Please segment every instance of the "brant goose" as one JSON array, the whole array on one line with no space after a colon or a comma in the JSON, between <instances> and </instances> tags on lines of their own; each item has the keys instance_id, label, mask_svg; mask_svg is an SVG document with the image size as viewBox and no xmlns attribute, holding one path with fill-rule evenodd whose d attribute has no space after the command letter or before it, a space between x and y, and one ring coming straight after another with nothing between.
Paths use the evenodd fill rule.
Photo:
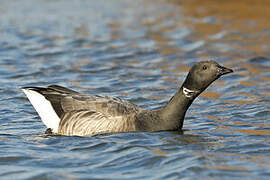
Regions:
<instances>
[{"instance_id":1,"label":"brant goose","mask_svg":"<svg viewBox=\"0 0 270 180\"><path fill-rule=\"evenodd\" d=\"M95 95L90 95L78 92L56 85L51 85L47 87L22 87L22 89L48 129L45 133L52 134L85 136L106 133L141 131L152 131L173 130L177 130L182 128L186 112L196 97L200 95L210 84L221 76L233 72L233 70L222 66L214 61L203 61L195 64L190 70L183 84L175 94L165 106L157 110L146 110L132 103L122 99L114 97Z\"/></svg>"}]
</instances>

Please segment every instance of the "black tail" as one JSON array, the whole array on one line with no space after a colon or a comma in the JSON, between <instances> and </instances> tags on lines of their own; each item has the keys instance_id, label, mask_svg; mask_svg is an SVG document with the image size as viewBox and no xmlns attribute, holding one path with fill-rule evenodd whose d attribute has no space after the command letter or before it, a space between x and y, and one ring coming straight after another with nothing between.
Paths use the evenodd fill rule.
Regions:
<instances>
[{"instance_id":1,"label":"black tail","mask_svg":"<svg viewBox=\"0 0 270 180\"><path fill-rule=\"evenodd\" d=\"M47 87L35 87L31 86L27 87L23 87L20 89L26 89L30 90L35 91L44 96L51 104L58 117L61 118L64 112L62 107L61 104L61 100L68 94L78 94L78 92L74 91L64 87L56 85L51 85Z\"/></svg>"},{"instance_id":2,"label":"black tail","mask_svg":"<svg viewBox=\"0 0 270 180\"><path fill-rule=\"evenodd\" d=\"M33 86L21 87L21 89L27 89L35 91L40 93L41 94L59 93L62 94L78 94L78 92L72 90L58 85L51 85L47 87L35 87Z\"/></svg>"}]
</instances>

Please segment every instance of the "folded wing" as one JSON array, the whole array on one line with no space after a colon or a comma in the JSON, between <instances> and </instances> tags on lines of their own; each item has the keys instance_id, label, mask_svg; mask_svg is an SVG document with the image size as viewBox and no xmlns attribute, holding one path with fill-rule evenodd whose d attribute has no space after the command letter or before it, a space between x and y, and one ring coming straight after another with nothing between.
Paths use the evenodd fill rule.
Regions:
<instances>
[{"instance_id":1,"label":"folded wing","mask_svg":"<svg viewBox=\"0 0 270 180\"><path fill-rule=\"evenodd\" d=\"M46 88L32 87L25 87L23 89L30 101L37 111L45 125L49 128L52 128L54 133L57 133L65 135L90 135L109 132L122 132L136 130L132 122L134 119L135 114L142 110L140 107L127 101L118 98L105 96L89 95L70 90L61 86L53 85ZM43 99L39 97L39 100L31 101L31 94L38 94L42 95ZM40 108L41 101L45 104L48 111ZM59 118L58 120L55 115Z\"/></svg>"}]
</instances>

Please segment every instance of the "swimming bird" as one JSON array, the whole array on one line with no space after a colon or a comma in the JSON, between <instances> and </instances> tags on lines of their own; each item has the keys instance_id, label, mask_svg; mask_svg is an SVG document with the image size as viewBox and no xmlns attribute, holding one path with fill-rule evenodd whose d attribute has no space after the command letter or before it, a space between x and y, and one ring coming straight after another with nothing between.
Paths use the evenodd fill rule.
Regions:
<instances>
[{"instance_id":1,"label":"swimming bird","mask_svg":"<svg viewBox=\"0 0 270 180\"><path fill-rule=\"evenodd\" d=\"M198 97L209 85L223 75L234 72L233 70L222 66L214 61L202 61L195 64L190 70L185 80L178 90L165 106L155 110L148 110L144 109L139 106L125 100L115 97L96 95L91 95L77 92L61 86L55 85L51 85L47 87L22 87L22 91L24 92L44 123L48 128L46 133L64 135L89 136L98 134L109 133L145 131L154 132L152 131L174 130L178 130L182 129L185 115L188 109L196 97Z\"/></svg>"}]
</instances>

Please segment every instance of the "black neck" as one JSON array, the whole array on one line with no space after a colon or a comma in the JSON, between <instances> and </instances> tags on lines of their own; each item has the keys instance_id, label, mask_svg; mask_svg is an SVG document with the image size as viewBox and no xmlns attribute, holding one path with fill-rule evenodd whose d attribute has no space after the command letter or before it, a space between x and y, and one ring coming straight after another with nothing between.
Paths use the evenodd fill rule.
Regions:
<instances>
[{"instance_id":1,"label":"black neck","mask_svg":"<svg viewBox=\"0 0 270 180\"><path fill-rule=\"evenodd\" d=\"M169 128L170 129L176 130L177 129L182 129L184 119L186 112L194 100L200 93L197 91L192 94L192 93L187 94L184 88L184 86L182 86L171 99L166 106L161 109L160 112L160 117Z\"/></svg>"}]
</instances>

